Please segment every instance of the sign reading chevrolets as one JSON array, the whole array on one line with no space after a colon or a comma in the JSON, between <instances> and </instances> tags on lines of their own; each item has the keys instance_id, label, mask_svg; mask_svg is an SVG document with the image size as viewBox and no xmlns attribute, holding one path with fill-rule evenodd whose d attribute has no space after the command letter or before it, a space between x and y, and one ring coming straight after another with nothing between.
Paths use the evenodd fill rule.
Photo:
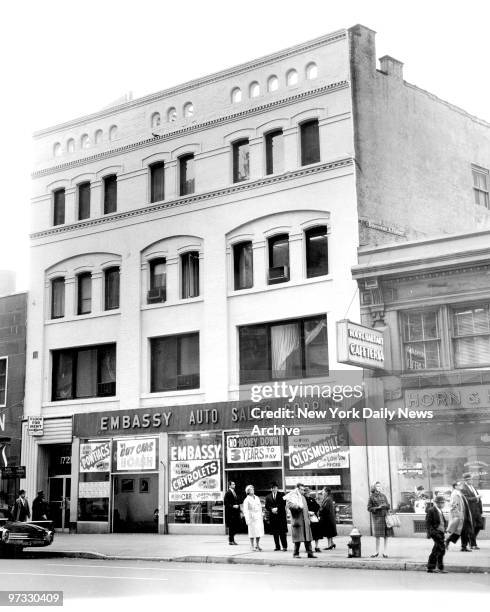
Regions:
<instances>
[{"instance_id":1,"label":"sign reading chevrolets","mask_svg":"<svg viewBox=\"0 0 490 612\"><path fill-rule=\"evenodd\" d=\"M384 337L381 331L354 323L348 320L337 321L337 362L370 369L385 369Z\"/></svg>"}]
</instances>

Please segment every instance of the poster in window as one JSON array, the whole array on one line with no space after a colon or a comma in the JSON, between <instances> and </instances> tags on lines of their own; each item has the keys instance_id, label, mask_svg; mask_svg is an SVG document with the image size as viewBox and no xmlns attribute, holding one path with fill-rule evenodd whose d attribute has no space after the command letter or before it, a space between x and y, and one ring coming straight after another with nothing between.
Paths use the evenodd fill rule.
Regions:
<instances>
[{"instance_id":1,"label":"poster in window","mask_svg":"<svg viewBox=\"0 0 490 612\"><path fill-rule=\"evenodd\" d=\"M349 448L346 444L345 435L336 431L332 431L324 434L307 434L300 436L292 436L288 438L289 448L289 466L291 470L303 470L330 469L349 468Z\"/></svg>"},{"instance_id":2,"label":"poster in window","mask_svg":"<svg viewBox=\"0 0 490 612\"><path fill-rule=\"evenodd\" d=\"M156 470L156 460L157 438L141 438L137 439L116 440L116 471L124 471Z\"/></svg>"},{"instance_id":3,"label":"poster in window","mask_svg":"<svg viewBox=\"0 0 490 612\"><path fill-rule=\"evenodd\" d=\"M100 441L102 442L90 443L82 443L80 446L80 473L109 472L110 470L110 458L111 454L109 441Z\"/></svg>"},{"instance_id":4,"label":"poster in window","mask_svg":"<svg viewBox=\"0 0 490 612\"><path fill-rule=\"evenodd\" d=\"M246 463L261 463L280 462L282 457L281 436L259 436L237 435L228 435L226 441L226 456L227 464Z\"/></svg>"},{"instance_id":5,"label":"poster in window","mask_svg":"<svg viewBox=\"0 0 490 612\"><path fill-rule=\"evenodd\" d=\"M183 501L194 502L203 502L220 500L222 496L221 483L221 444L218 439L211 441L207 439L174 438L169 441L169 450L170 484L169 499L173 502Z\"/></svg>"}]
</instances>

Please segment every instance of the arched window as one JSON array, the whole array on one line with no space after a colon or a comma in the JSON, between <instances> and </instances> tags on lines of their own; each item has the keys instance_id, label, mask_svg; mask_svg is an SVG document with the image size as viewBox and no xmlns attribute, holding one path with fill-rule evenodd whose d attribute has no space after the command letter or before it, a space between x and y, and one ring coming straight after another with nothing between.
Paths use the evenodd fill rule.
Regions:
<instances>
[{"instance_id":1,"label":"arched window","mask_svg":"<svg viewBox=\"0 0 490 612\"><path fill-rule=\"evenodd\" d=\"M193 117L194 113L194 108L192 103L190 102L189 102L185 104L183 109L185 118L189 118Z\"/></svg>"},{"instance_id":2,"label":"arched window","mask_svg":"<svg viewBox=\"0 0 490 612\"><path fill-rule=\"evenodd\" d=\"M242 92L240 88L237 87L232 90L231 95L231 100L233 104L241 102L242 98Z\"/></svg>"},{"instance_id":3,"label":"arched window","mask_svg":"<svg viewBox=\"0 0 490 612\"><path fill-rule=\"evenodd\" d=\"M95 144L101 144L103 140L103 131L100 129L98 129L95 133Z\"/></svg>"},{"instance_id":4,"label":"arched window","mask_svg":"<svg viewBox=\"0 0 490 612\"><path fill-rule=\"evenodd\" d=\"M286 78L287 86L293 86L297 84L298 82L298 72L294 69L292 69L287 72Z\"/></svg>"},{"instance_id":5,"label":"arched window","mask_svg":"<svg viewBox=\"0 0 490 612\"><path fill-rule=\"evenodd\" d=\"M309 81L310 80L317 78L318 74L318 70L317 66L313 61L306 66L306 77Z\"/></svg>"},{"instance_id":6,"label":"arched window","mask_svg":"<svg viewBox=\"0 0 490 612\"><path fill-rule=\"evenodd\" d=\"M60 143L58 142L54 144L53 149L53 153L54 157L60 157L62 153L62 148Z\"/></svg>"},{"instance_id":7,"label":"arched window","mask_svg":"<svg viewBox=\"0 0 490 612\"><path fill-rule=\"evenodd\" d=\"M151 128L154 129L159 127L161 122L161 118L160 113L156 112L152 114L151 119Z\"/></svg>"},{"instance_id":8,"label":"arched window","mask_svg":"<svg viewBox=\"0 0 490 612\"><path fill-rule=\"evenodd\" d=\"M81 147L82 149L86 149L90 147L90 139L88 135L89 134L83 134L81 138Z\"/></svg>"},{"instance_id":9,"label":"arched window","mask_svg":"<svg viewBox=\"0 0 490 612\"><path fill-rule=\"evenodd\" d=\"M110 127L109 134L109 140L112 141L116 139L118 134L117 135L118 129L116 125L114 125Z\"/></svg>"},{"instance_id":10,"label":"arched window","mask_svg":"<svg viewBox=\"0 0 490 612\"><path fill-rule=\"evenodd\" d=\"M67 142L67 149L68 153L73 153L75 150L75 140L72 138L70 138Z\"/></svg>"},{"instance_id":11,"label":"arched window","mask_svg":"<svg viewBox=\"0 0 490 612\"><path fill-rule=\"evenodd\" d=\"M273 92L277 90L279 86L279 82L277 76L273 75L271 76L270 76L267 82L267 87L269 92Z\"/></svg>"},{"instance_id":12,"label":"arched window","mask_svg":"<svg viewBox=\"0 0 490 612\"><path fill-rule=\"evenodd\" d=\"M255 98L259 96L260 94L260 86L258 82L255 81L250 84L249 92L250 98Z\"/></svg>"},{"instance_id":13,"label":"arched window","mask_svg":"<svg viewBox=\"0 0 490 612\"><path fill-rule=\"evenodd\" d=\"M176 107L172 107L168 109L167 114L167 121L170 122L175 122L177 118L177 112L175 108Z\"/></svg>"}]
</instances>

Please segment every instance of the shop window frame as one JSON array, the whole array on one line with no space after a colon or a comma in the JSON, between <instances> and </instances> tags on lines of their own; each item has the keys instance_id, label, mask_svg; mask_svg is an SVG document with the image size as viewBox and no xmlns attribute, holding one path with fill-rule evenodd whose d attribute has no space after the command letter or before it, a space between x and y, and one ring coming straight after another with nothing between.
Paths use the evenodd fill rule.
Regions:
<instances>
[{"instance_id":1,"label":"shop window frame","mask_svg":"<svg viewBox=\"0 0 490 612\"><path fill-rule=\"evenodd\" d=\"M464 338L470 338L486 336L490 337L490 330L488 333L474 334L469 334L456 336L455 332L454 317L455 310L465 308L472 309L487 305L489 309L489 317L490 315L490 299L481 301L483 300L464 302L457 302L449 304L445 307L447 314L449 338L449 355L451 362L452 369L457 370L461 370L475 368L484 368L490 366L490 360L485 363L474 363L460 366L456 365L456 340Z\"/></svg>"},{"instance_id":2,"label":"shop window frame","mask_svg":"<svg viewBox=\"0 0 490 612\"><path fill-rule=\"evenodd\" d=\"M447 317L441 305L435 305L422 308L406 308L398 310L397 314L398 330L398 334L400 341L400 360L401 370L404 374L411 375L436 371L440 371L448 368L448 362L447 358L448 354L447 333ZM429 312L436 312L436 322L438 329L438 338L431 339L426 341L410 341L406 342L404 336L404 328L403 315L407 313L410 314L419 314ZM406 344L421 342L429 342L432 341L439 341L439 366L435 368L415 369L409 369L406 364L405 349Z\"/></svg>"}]
</instances>

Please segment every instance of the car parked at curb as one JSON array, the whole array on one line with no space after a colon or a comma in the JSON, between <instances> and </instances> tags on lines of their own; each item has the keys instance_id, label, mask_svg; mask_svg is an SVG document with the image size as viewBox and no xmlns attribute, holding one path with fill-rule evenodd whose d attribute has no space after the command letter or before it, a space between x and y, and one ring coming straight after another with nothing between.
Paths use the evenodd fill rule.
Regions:
<instances>
[{"instance_id":1,"label":"car parked at curb","mask_svg":"<svg viewBox=\"0 0 490 612\"><path fill-rule=\"evenodd\" d=\"M13 520L9 511L5 509L0 509L0 556L10 556L20 552L26 547L44 547L52 544L54 537L54 530L50 521L44 521L49 527L47 528L39 525L34 522L22 522Z\"/></svg>"}]
</instances>

